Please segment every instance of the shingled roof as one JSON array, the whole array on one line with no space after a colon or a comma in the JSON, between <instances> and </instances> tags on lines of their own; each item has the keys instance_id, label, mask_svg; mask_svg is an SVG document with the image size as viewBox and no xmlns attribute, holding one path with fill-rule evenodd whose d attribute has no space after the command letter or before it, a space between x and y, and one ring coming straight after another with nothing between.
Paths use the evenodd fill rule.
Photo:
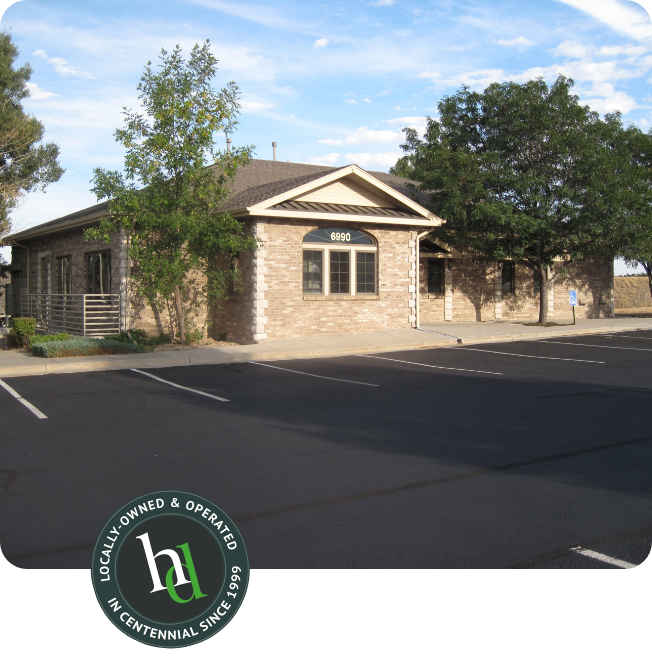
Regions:
<instances>
[{"instance_id":1,"label":"shingled roof","mask_svg":"<svg viewBox=\"0 0 652 667\"><path fill-rule=\"evenodd\" d=\"M316 165L265 160L253 160L248 164L239 168L235 178L230 187L230 197L220 209L224 211L240 209L257 204L270 198L309 183L342 168ZM7 236L5 241L11 242L43 235L68 228L83 227L97 222L108 210L107 201ZM416 183L407 179L381 172L366 171L371 175L411 199L418 201L417 197L409 190L408 185Z\"/></svg>"}]
</instances>

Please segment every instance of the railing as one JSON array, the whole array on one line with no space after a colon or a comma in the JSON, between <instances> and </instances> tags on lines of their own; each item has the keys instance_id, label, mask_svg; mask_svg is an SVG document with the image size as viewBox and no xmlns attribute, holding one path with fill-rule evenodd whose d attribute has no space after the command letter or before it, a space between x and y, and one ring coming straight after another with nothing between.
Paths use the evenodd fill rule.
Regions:
<instances>
[{"instance_id":1,"label":"railing","mask_svg":"<svg viewBox=\"0 0 652 667\"><path fill-rule=\"evenodd\" d=\"M75 335L91 337L97 337L120 332L120 322L121 300L119 294L29 294L24 292L21 296L22 317L33 317L36 321L36 329L40 331L57 332L65 332Z\"/></svg>"}]
</instances>

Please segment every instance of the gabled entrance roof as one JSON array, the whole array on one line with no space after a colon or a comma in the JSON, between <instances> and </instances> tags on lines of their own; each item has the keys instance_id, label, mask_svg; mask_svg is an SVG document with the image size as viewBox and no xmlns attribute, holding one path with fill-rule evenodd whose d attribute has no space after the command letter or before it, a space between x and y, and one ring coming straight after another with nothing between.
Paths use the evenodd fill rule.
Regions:
<instances>
[{"instance_id":1,"label":"gabled entrance roof","mask_svg":"<svg viewBox=\"0 0 652 667\"><path fill-rule=\"evenodd\" d=\"M379 173L372 174L354 164L342 168L308 174L248 188L240 192L223 206L223 210L228 210L235 216L257 215L275 217L318 219L341 221L363 220L389 224L417 224L429 227L439 226L444 222L407 195L407 179L392 177L404 192L387 183L387 178L378 178Z\"/></svg>"}]
</instances>

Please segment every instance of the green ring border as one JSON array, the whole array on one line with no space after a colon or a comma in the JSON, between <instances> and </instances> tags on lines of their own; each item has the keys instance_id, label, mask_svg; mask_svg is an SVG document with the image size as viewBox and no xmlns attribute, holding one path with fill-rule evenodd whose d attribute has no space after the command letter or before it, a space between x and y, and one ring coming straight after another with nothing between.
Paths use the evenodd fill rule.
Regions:
<instances>
[{"instance_id":1,"label":"green ring border","mask_svg":"<svg viewBox=\"0 0 652 667\"><path fill-rule=\"evenodd\" d=\"M238 528L229 515L212 501L192 492L167 489L148 493L137 497L122 506L110 517L101 530L93 550L91 569L91 576L94 592L101 609L107 617L123 634L143 644L160 648L181 648L200 643L216 635L229 623L239 610L248 590L250 574L249 558L243 538ZM124 623L119 623L105 606L99 595L94 568L98 565L98 577L100 564L99 559L102 549L99 543L101 538L105 531L113 526L116 518L119 524L119 518L136 503L140 501L154 499L164 494L186 496L185 503L189 500L202 501L210 506L211 510L220 515L220 519L229 521L231 525L231 531L238 540L243 549L243 556L239 556L239 562L231 563L227 553L228 549L224 547L216 540L224 558L225 570L225 578L218 598L229 581L229 571L235 565L241 567L244 574L246 566L246 580L239 600L235 600L231 607L219 623L212 626L210 630L206 631L201 638L193 641L174 640L175 643L162 643L158 640L144 639L143 635L135 635L128 632ZM117 556L122 545L121 543L111 560L110 571L115 577L110 586L117 590L118 602L132 609L120 590L115 571L117 564ZM159 624L167 629L179 629L191 623L202 614L199 614L191 619L173 624ZM178 508L168 508L165 512L154 516L182 516L198 522L196 518L181 512L169 512ZM150 620L138 612L134 612L142 619ZM133 528L123 535L130 534ZM134 527L139 524L136 520Z\"/></svg>"}]
</instances>

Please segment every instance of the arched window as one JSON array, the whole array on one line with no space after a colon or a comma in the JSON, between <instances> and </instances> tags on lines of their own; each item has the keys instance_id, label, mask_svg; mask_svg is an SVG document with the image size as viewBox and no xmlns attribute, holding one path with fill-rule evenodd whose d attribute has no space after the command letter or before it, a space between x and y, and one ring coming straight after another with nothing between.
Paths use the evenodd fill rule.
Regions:
<instances>
[{"instance_id":1,"label":"arched window","mask_svg":"<svg viewBox=\"0 0 652 667\"><path fill-rule=\"evenodd\" d=\"M310 232L303 238L303 293L308 294L347 294L351 295L362 294L375 294L377 290L377 248L373 238L358 230L345 228L321 228Z\"/></svg>"}]
</instances>

